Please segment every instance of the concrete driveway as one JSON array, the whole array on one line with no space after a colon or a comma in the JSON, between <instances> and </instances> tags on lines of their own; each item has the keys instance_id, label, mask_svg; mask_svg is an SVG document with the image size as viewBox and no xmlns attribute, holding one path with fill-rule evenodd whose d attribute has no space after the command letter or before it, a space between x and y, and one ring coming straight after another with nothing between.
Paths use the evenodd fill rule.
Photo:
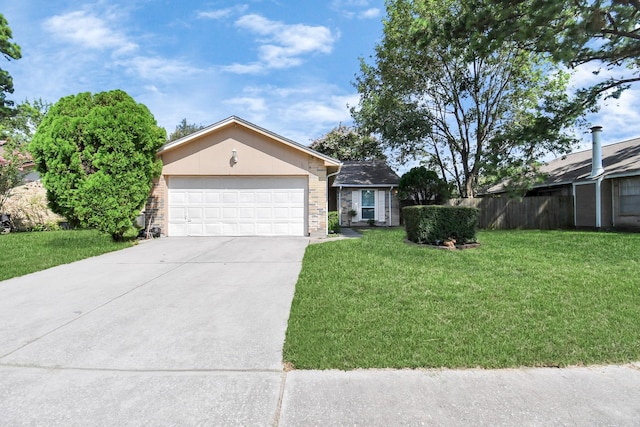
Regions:
<instances>
[{"instance_id":1,"label":"concrete driveway","mask_svg":"<svg viewBox=\"0 0 640 427\"><path fill-rule=\"evenodd\" d=\"M290 306L308 238L168 238L143 243L133 248L58 267L0 283L0 425L225 425L265 425L274 421L282 380L282 348Z\"/></svg>"}]
</instances>

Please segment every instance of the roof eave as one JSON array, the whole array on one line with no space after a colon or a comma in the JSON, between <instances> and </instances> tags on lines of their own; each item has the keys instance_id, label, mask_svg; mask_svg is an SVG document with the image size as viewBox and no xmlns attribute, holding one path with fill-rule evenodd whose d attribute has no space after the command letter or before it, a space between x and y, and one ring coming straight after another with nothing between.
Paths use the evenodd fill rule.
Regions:
<instances>
[{"instance_id":1,"label":"roof eave","mask_svg":"<svg viewBox=\"0 0 640 427\"><path fill-rule=\"evenodd\" d=\"M236 116L230 117L177 140L166 143L157 151L157 156L177 148L203 136L214 132L224 127L234 124L238 124L250 129L258 133L268 137L288 146L323 160L325 166L340 166L341 162L328 156L311 149L301 144L270 131Z\"/></svg>"}]
</instances>

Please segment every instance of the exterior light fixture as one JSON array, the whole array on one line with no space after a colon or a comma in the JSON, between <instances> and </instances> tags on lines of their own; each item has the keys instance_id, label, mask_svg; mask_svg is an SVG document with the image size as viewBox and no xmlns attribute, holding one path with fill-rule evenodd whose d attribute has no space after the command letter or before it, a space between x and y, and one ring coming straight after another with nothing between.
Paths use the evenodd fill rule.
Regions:
<instances>
[{"instance_id":1,"label":"exterior light fixture","mask_svg":"<svg viewBox=\"0 0 640 427\"><path fill-rule=\"evenodd\" d=\"M238 162L237 150L234 148L232 151L232 161L234 164Z\"/></svg>"}]
</instances>

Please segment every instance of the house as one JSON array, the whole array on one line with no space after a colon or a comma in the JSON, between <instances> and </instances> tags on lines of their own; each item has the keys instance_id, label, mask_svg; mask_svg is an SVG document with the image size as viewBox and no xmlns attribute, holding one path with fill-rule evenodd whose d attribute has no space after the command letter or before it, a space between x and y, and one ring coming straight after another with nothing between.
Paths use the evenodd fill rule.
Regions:
<instances>
[{"instance_id":1,"label":"house","mask_svg":"<svg viewBox=\"0 0 640 427\"><path fill-rule=\"evenodd\" d=\"M597 126L592 129L593 149L570 154L554 160L543 166L540 171L544 174L544 181L534 185L526 196L572 196L574 207L574 223L577 228L632 229L640 229L640 138L638 138L602 146L600 139L601 127ZM500 184L489 189L486 193L497 194L504 192L504 187Z\"/></svg>"},{"instance_id":2,"label":"house","mask_svg":"<svg viewBox=\"0 0 640 427\"><path fill-rule=\"evenodd\" d=\"M39 174L36 169L34 161L28 155L21 166L23 170L23 183L26 183L38 181L40 178ZM5 147L8 141L4 140L0 140L0 157L3 157L5 151Z\"/></svg>"},{"instance_id":3,"label":"house","mask_svg":"<svg viewBox=\"0 0 640 427\"><path fill-rule=\"evenodd\" d=\"M242 119L232 116L180 139L166 143L157 153L163 163L162 175L155 181L145 211L146 221L149 226L160 227L162 234L169 236L321 236L327 233L328 176L337 172L340 166L339 161Z\"/></svg>"},{"instance_id":4,"label":"house","mask_svg":"<svg viewBox=\"0 0 640 427\"><path fill-rule=\"evenodd\" d=\"M398 190L399 177L384 161L376 160L374 161L344 161L332 184L333 197L336 202L336 210L339 210L339 220L341 225L368 225L369 221L381 226L396 226L400 224L400 206L398 198Z\"/></svg>"}]
</instances>

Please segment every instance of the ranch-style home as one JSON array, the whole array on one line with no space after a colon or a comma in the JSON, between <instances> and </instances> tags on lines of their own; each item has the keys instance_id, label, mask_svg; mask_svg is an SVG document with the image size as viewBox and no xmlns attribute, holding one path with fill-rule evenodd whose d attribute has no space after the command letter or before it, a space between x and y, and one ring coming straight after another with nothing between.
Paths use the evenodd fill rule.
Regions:
<instances>
[{"instance_id":1,"label":"ranch-style home","mask_svg":"<svg viewBox=\"0 0 640 427\"><path fill-rule=\"evenodd\" d=\"M603 146L601 142L601 127L597 126L592 129L592 149L570 154L554 160L543 166L541 170L545 177L544 181L536 184L526 196L572 196L574 207L574 223L577 228L608 229L640 229L640 137ZM488 190L486 195L499 195L505 191L504 186L500 184Z\"/></svg>"}]
</instances>

